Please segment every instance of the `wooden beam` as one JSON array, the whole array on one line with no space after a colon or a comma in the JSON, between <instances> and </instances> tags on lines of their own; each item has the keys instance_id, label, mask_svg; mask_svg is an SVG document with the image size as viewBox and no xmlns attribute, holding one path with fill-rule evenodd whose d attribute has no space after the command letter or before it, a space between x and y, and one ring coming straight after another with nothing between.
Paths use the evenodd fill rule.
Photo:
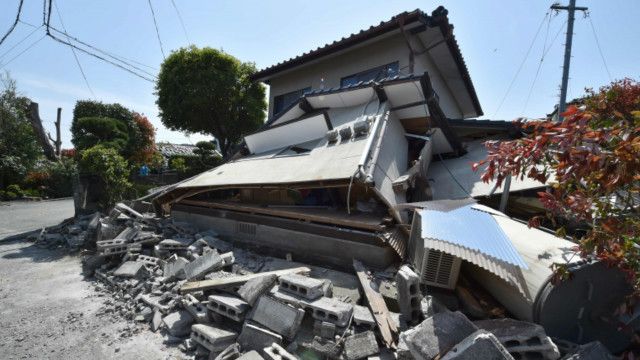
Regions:
<instances>
[{"instance_id":1,"label":"wooden beam","mask_svg":"<svg viewBox=\"0 0 640 360\"><path fill-rule=\"evenodd\" d=\"M217 279L188 282L183 285L180 289L180 292L184 294L187 293L235 286L239 286L252 279L266 275L274 275L279 276L287 274L306 274L310 273L311 269L307 267L299 267L295 268L272 271L246 275L241 275Z\"/></svg>"},{"instance_id":2,"label":"wooden beam","mask_svg":"<svg viewBox=\"0 0 640 360\"><path fill-rule=\"evenodd\" d=\"M300 209L282 207L278 208L270 207L263 207L247 204L210 201L204 201L184 199L179 203L190 205L205 207L246 212L254 214L268 215L307 221L321 223L344 226L371 231L384 231L385 227L382 224L381 218L375 221L364 216L353 215L349 216L345 214L341 215L334 212L323 213L320 211L314 211L311 209L298 208Z\"/></svg>"},{"instance_id":3,"label":"wooden beam","mask_svg":"<svg viewBox=\"0 0 640 360\"><path fill-rule=\"evenodd\" d=\"M362 287L370 309L372 312L381 334L384 344L389 348L396 349L396 340L398 333L398 331L395 324L391 318L383 297L372 285L372 281L368 275L367 270L361 262L354 259L353 266Z\"/></svg>"}]
</instances>

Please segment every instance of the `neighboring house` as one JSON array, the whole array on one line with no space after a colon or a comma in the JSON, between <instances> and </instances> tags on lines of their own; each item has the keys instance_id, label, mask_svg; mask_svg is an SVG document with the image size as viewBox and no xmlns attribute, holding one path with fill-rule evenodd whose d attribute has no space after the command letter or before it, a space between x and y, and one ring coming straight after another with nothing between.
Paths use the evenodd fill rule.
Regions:
<instances>
[{"instance_id":1,"label":"neighboring house","mask_svg":"<svg viewBox=\"0 0 640 360\"><path fill-rule=\"evenodd\" d=\"M162 142L156 144L158 150L164 159L164 166L168 167L170 159L176 156L191 157L195 157L199 156L193 151L197 149L197 146L190 144L174 144L166 142ZM215 155L222 158L222 156L219 150L215 150ZM219 149L218 143L214 140L217 149Z\"/></svg>"}]
</instances>

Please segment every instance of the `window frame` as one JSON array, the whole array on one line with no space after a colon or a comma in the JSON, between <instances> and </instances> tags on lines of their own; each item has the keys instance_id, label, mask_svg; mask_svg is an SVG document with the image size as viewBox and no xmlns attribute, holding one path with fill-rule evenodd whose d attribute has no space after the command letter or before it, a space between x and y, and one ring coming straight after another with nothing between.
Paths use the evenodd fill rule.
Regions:
<instances>
[{"instance_id":1,"label":"window frame","mask_svg":"<svg viewBox=\"0 0 640 360\"><path fill-rule=\"evenodd\" d=\"M396 61L379 66L378 66L346 76L342 77L340 80L340 86L343 87L356 84L361 81L365 81L376 80L390 76L388 69L393 66L395 71L393 75L397 75L399 72L399 61ZM380 77L376 76L375 78L366 80L358 80L357 77L372 72L377 70L377 73L380 73L381 70L385 70L388 72L384 76ZM345 81L351 78L355 78L356 81L350 84L346 85Z\"/></svg>"}]
</instances>

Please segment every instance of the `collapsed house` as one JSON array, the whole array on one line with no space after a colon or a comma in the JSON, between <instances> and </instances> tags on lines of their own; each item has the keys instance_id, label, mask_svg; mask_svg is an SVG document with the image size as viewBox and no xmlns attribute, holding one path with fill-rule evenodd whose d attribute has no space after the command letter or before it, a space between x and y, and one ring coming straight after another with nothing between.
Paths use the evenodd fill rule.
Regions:
<instances>
[{"instance_id":1,"label":"collapsed house","mask_svg":"<svg viewBox=\"0 0 640 360\"><path fill-rule=\"evenodd\" d=\"M224 164L166 189L153 200L158 213L169 214L177 221L191 223L201 230L213 229L223 239L263 253L292 257L297 261L351 271L354 259L378 270L410 263L421 285L454 290L461 270L467 273L518 319L540 323L551 336L581 344L598 339L612 351L619 351L628 345L627 336L613 320L603 318L630 291L621 273L595 262L583 262L574 250L574 244L524 224L493 209L516 209L524 215L541 210L531 195L546 185L526 179L511 179L507 188L481 182L479 173L472 172L471 164L487 155L481 142L519 136L508 122L468 120L482 115L482 110L444 8L439 7L430 16L418 10L401 14L370 28L258 72L253 79L270 84L269 119L260 130L245 137L240 151ZM570 264L575 276L571 283L553 284L550 266L555 262Z\"/></svg>"}]
</instances>

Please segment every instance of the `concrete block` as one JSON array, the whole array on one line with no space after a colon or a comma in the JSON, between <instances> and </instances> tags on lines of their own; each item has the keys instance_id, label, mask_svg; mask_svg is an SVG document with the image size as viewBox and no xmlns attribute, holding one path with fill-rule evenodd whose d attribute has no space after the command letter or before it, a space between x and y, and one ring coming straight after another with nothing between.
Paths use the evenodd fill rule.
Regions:
<instances>
[{"instance_id":1,"label":"concrete block","mask_svg":"<svg viewBox=\"0 0 640 360\"><path fill-rule=\"evenodd\" d=\"M432 359L438 356L443 356L447 351L473 333L477 330L477 327L472 323L461 312L445 312L437 314L425 320L415 327L400 334L401 341L403 340L411 354L417 359Z\"/></svg>"},{"instance_id":2,"label":"concrete block","mask_svg":"<svg viewBox=\"0 0 640 360\"><path fill-rule=\"evenodd\" d=\"M546 334L544 328L540 325L528 322L506 318L504 319L498 319L482 320L474 322L477 327L485 330L493 334L507 349L514 357L521 359L527 359L532 358L552 360L558 359L560 355L558 348Z\"/></svg>"},{"instance_id":3,"label":"concrete block","mask_svg":"<svg viewBox=\"0 0 640 360\"><path fill-rule=\"evenodd\" d=\"M97 234L96 239L98 241L110 240L116 237L118 233L122 230L121 226L110 224L103 221L99 221L97 231L96 229Z\"/></svg>"},{"instance_id":4,"label":"concrete block","mask_svg":"<svg viewBox=\"0 0 640 360\"><path fill-rule=\"evenodd\" d=\"M191 339L212 352L219 352L224 350L229 346L234 343L237 337L237 334L232 332L203 324L195 324L191 326Z\"/></svg>"},{"instance_id":5,"label":"concrete block","mask_svg":"<svg viewBox=\"0 0 640 360\"><path fill-rule=\"evenodd\" d=\"M264 359L257 351L253 350L246 353L239 358L237 359L246 360L264 360Z\"/></svg>"},{"instance_id":6,"label":"concrete block","mask_svg":"<svg viewBox=\"0 0 640 360\"><path fill-rule=\"evenodd\" d=\"M502 345L494 335L484 330L478 330L456 345L443 356L441 360L475 360L480 359L503 360L515 360Z\"/></svg>"},{"instance_id":7,"label":"concrete block","mask_svg":"<svg viewBox=\"0 0 640 360\"><path fill-rule=\"evenodd\" d=\"M218 253L214 251L210 251L185 265L184 269L185 273L185 278L188 280L194 280L199 279L203 277L208 273L217 270L223 266L224 262Z\"/></svg>"},{"instance_id":8,"label":"concrete block","mask_svg":"<svg viewBox=\"0 0 640 360\"><path fill-rule=\"evenodd\" d=\"M318 320L331 322L342 327L347 326L351 317L353 310L353 305L331 298L323 297L308 304L310 309L311 307L313 317Z\"/></svg>"},{"instance_id":9,"label":"concrete block","mask_svg":"<svg viewBox=\"0 0 640 360\"><path fill-rule=\"evenodd\" d=\"M264 348L263 353L265 354L265 358L269 360L297 360L297 357L296 357L285 350L283 347L276 343L272 343L271 346Z\"/></svg>"},{"instance_id":10,"label":"concrete block","mask_svg":"<svg viewBox=\"0 0 640 360\"><path fill-rule=\"evenodd\" d=\"M562 360L612 360L617 358L611 355L611 354L603 344L598 341L594 341L583 345L578 346L576 350L562 358Z\"/></svg>"},{"instance_id":11,"label":"concrete block","mask_svg":"<svg viewBox=\"0 0 640 360\"><path fill-rule=\"evenodd\" d=\"M101 255L105 256L110 255L121 254L129 252L141 252L141 244L127 244L126 240L120 239L114 239L112 240L106 240L100 241L96 243L98 252Z\"/></svg>"},{"instance_id":12,"label":"concrete block","mask_svg":"<svg viewBox=\"0 0 640 360\"><path fill-rule=\"evenodd\" d=\"M304 316L304 310L298 309L286 304L284 304L270 297L263 295L258 300L251 314L250 319L272 330L290 340L294 338L296 334Z\"/></svg>"},{"instance_id":13,"label":"concrete block","mask_svg":"<svg viewBox=\"0 0 640 360\"><path fill-rule=\"evenodd\" d=\"M303 297L309 300L314 300L324 296L324 281L297 274L287 274L279 277L279 290Z\"/></svg>"},{"instance_id":14,"label":"concrete block","mask_svg":"<svg viewBox=\"0 0 640 360\"><path fill-rule=\"evenodd\" d=\"M210 353L209 360L234 360L240 357L241 355L240 348L238 343L233 343L226 348L221 352L219 354L215 355L217 353Z\"/></svg>"},{"instance_id":15,"label":"concrete block","mask_svg":"<svg viewBox=\"0 0 640 360\"><path fill-rule=\"evenodd\" d=\"M153 268L161 265L162 264L162 260L158 258L150 256L140 254L135 257L135 262L140 262L149 267Z\"/></svg>"},{"instance_id":16,"label":"concrete block","mask_svg":"<svg viewBox=\"0 0 640 360\"><path fill-rule=\"evenodd\" d=\"M403 314L406 320L413 324L421 320L422 317L421 306L422 295L420 291L420 278L408 265L402 265L398 271L396 276L397 298L401 314Z\"/></svg>"},{"instance_id":17,"label":"concrete block","mask_svg":"<svg viewBox=\"0 0 640 360\"><path fill-rule=\"evenodd\" d=\"M254 305L257 299L271 289L277 280L277 276L273 274L251 279L244 284L239 288L237 292L242 299L252 306Z\"/></svg>"},{"instance_id":18,"label":"concrete block","mask_svg":"<svg viewBox=\"0 0 640 360\"><path fill-rule=\"evenodd\" d=\"M209 313L206 305L200 302L194 297L190 294L187 294L182 301L183 308L191 314L194 319L196 323L210 323L209 317Z\"/></svg>"},{"instance_id":19,"label":"concrete block","mask_svg":"<svg viewBox=\"0 0 640 360\"><path fill-rule=\"evenodd\" d=\"M173 239L164 239L157 244L158 248L163 251L174 251L185 250L188 246L181 242Z\"/></svg>"},{"instance_id":20,"label":"concrete block","mask_svg":"<svg viewBox=\"0 0 640 360\"><path fill-rule=\"evenodd\" d=\"M188 335L191 329L191 325L193 324L194 320L192 316L185 310L181 310L172 313L166 316L162 320L170 334L177 337Z\"/></svg>"},{"instance_id":21,"label":"concrete block","mask_svg":"<svg viewBox=\"0 0 640 360\"><path fill-rule=\"evenodd\" d=\"M123 263L114 271L113 275L115 276L133 278L133 277L138 278L143 278L148 276L149 274L145 267L145 264L141 262L131 261L127 261Z\"/></svg>"},{"instance_id":22,"label":"concrete block","mask_svg":"<svg viewBox=\"0 0 640 360\"><path fill-rule=\"evenodd\" d=\"M331 339L331 340L335 339L336 329L336 325L329 322L316 320L314 323L314 335L319 336L325 339Z\"/></svg>"},{"instance_id":23,"label":"concrete block","mask_svg":"<svg viewBox=\"0 0 640 360\"><path fill-rule=\"evenodd\" d=\"M209 302L207 306L209 310L236 321L240 322L244 320L245 314L249 306L247 302L239 298L227 295L212 295L208 296Z\"/></svg>"},{"instance_id":24,"label":"concrete block","mask_svg":"<svg viewBox=\"0 0 640 360\"><path fill-rule=\"evenodd\" d=\"M279 285L274 285L269 292L269 295L274 298L281 302L289 304L295 307L306 309L309 308L310 301L299 296L293 295L293 294L281 291Z\"/></svg>"},{"instance_id":25,"label":"concrete block","mask_svg":"<svg viewBox=\"0 0 640 360\"><path fill-rule=\"evenodd\" d=\"M163 303L163 301L161 297L157 296L153 296L149 294L144 294L140 296L140 300L153 308L157 309L161 312L166 314L169 310L169 306L165 303Z\"/></svg>"},{"instance_id":26,"label":"concrete block","mask_svg":"<svg viewBox=\"0 0 640 360\"><path fill-rule=\"evenodd\" d=\"M126 242L130 242L136 235L138 233L138 229L134 227L126 227L114 238L117 240L125 240Z\"/></svg>"},{"instance_id":27,"label":"concrete block","mask_svg":"<svg viewBox=\"0 0 640 360\"><path fill-rule=\"evenodd\" d=\"M346 337L344 343L344 353L347 360L355 360L364 358L379 353L379 347L374 334L372 331L367 331Z\"/></svg>"},{"instance_id":28,"label":"concrete block","mask_svg":"<svg viewBox=\"0 0 640 360\"><path fill-rule=\"evenodd\" d=\"M282 344L283 339L281 335L252 323L246 322L243 325L241 333L237 340L243 351L252 350L256 350L261 351L275 343L279 345Z\"/></svg>"},{"instance_id":29,"label":"concrete block","mask_svg":"<svg viewBox=\"0 0 640 360\"><path fill-rule=\"evenodd\" d=\"M149 231L140 231L132 238L132 242L143 244L155 244L159 243L162 239L161 237L153 232Z\"/></svg>"},{"instance_id":30,"label":"concrete block","mask_svg":"<svg viewBox=\"0 0 640 360\"><path fill-rule=\"evenodd\" d=\"M163 276L169 281L176 279L185 279L186 275L184 270L186 266L189 262L188 260L181 257L175 256L166 261L163 267Z\"/></svg>"},{"instance_id":31,"label":"concrete block","mask_svg":"<svg viewBox=\"0 0 640 360\"><path fill-rule=\"evenodd\" d=\"M373 330L375 328L376 324L375 320L369 308L364 306L358 305L354 305L353 320L354 324L363 327Z\"/></svg>"}]
</instances>

